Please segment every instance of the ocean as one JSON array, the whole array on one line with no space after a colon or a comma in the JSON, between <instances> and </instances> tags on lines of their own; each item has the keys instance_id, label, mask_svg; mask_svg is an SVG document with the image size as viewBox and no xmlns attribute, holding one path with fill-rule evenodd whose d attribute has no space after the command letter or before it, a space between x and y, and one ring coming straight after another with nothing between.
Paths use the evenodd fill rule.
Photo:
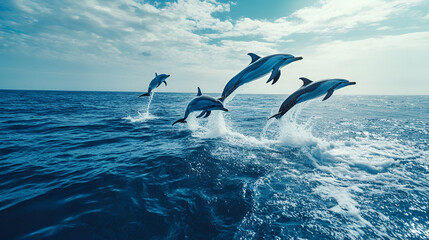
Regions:
<instances>
[{"instance_id":1,"label":"ocean","mask_svg":"<svg viewBox=\"0 0 429 240\"><path fill-rule=\"evenodd\" d=\"M136 98L141 93L121 92L15 91L2 90L0 101L0 239L9 239L429 239L429 96L348 96L335 94L325 102L318 99L298 105L280 120L266 120L276 112L288 95L237 95L226 106L230 111L225 113L215 112L207 119L196 119L194 113L186 124L170 125L176 120L183 117L186 105L196 93L155 93L148 109L148 98Z\"/></svg>"}]
</instances>

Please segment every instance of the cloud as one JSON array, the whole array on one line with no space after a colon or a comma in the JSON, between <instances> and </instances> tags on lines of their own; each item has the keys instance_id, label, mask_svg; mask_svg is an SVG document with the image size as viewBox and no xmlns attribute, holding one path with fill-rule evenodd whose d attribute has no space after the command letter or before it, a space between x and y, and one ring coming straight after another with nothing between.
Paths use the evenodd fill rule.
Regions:
<instances>
[{"instance_id":1,"label":"cloud","mask_svg":"<svg viewBox=\"0 0 429 240\"><path fill-rule=\"evenodd\" d=\"M253 52L262 56L283 51L281 46L287 42L303 55L305 63L312 54L297 41L290 39L291 35L298 33L310 33L307 37L318 37L317 33L332 33L343 32L362 25L377 24L422 2L422 0L376 0L372 1L366 0L354 2L335 0L320 1L314 5L300 9L289 15L272 21L247 18L221 20L216 14L229 12L232 4L213 0L180 0L158 4L145 1L123 0L48 1L24 0L5 0L2 4L2 18L0 18L0 55L11 56L43 60L47 59L79 64L84 68L109 69L122 79L127 76L130 87L133 83L130 79L136 79L147 73L150 78L154 71L170 73L176 77L178 84L173 91L186 91L197 79L200 86L213 91L221 91L222 85L250 62L247 52ZM113 73L102 80L114 82ZM334 42L336 46L341 46L340 42ZM314 52L321 52L316 47ZM130 89L124 85L123 90ZM289 76L287 71L284 76ZM90 77L92 72L88 70Z\"/></svg>"},{"instance_id":2,"label":"cloud","mask_svg":"<svg viewBox=\"0 0 429 240\"><path fill-rule=\"evenodd\" d=\"M281 39L297 33L315 33L342 32L361 25L377 23L387 19L391 16L402 12L423 2L420 0L366 0L358 1L328 0L320 1L318 5L303 8L296 11L289 16L282 17L274 21L262 20L258 20L247 18L243 18L235 22L234 26L231 30L211 35L211 37L230 37L247 35L248 36L262 36L264 40L271 41L277 41Z\"/></svg>"},{"instance_id":3,"label":"cloud","mask_svg":"<svg viewBox=\"0 0 429 240\"><path fill-rule=\"evenodd\" d=\"M163 8L158 8L153 5L126 0L101 2L94 0L83 1L41 2L37 3L33 1L17 0L13 2L16 8L11 21L2 20L1 24L14 30L9 32L2 31L0 36L8 41L16 51L32 54L36 52L50 51L52 55L58 54L58 56L72 58L86 55L90 52L103 58L110 57L114 58L125 56L130 59L137 56L136 52L148 52L155 48L154 54L164 55L172 49L186 51L203 48L207 44L208 38L193 32L197 30L208 29L216 30L221 29L227 29L233 27L229 21L221 21L211 15L216 12L229 11L229 4L225 4L214 1L182 0L177 2L169 3Z\"/></svg>"},{"instance_id":4,"label":"cloud","mask_svg":"<svg viewBox=\"0 0 429 240\"><path fill-rule=\"evenodd\" d=\"M240 41L224 40L212 42L210 38L198 32L207 30L218 31L232 28L232 23L227 20L223 21L213 16L214 13L230 11L230 5L212 0L203 1L195 0L180 0L166 3L161 6L129 0L111 0L102 2L97 0L77 1L35 1L18 0L9 2L9 18L0 19L0 54L10 56L21 56L34 59L55 59L59 61L80 63L83 67L93 66L98 69L102 66L108 67L111 72L114 68L118 72L150 73L152 75L153 71L175 73L184 83L197 77L213 88L216 82L231 75L231 69L241 69L243 60L248 62L247 49L261 53L269 53L278 51L275 44L256 41ZM113 81L113 73L104 81ZM186 91L185 87L179 88L175 91Z\"/></svg>"},{"instance_id":5,"label":"cloud","mask_svg":"<svg viewBox=\"0 0 429 240\"><path fill-rule=\"evenodd\" d=\"M174 56L178 64L202 63L196 53L206 55L201 58L212 57L216 60L224 59L246 48L263 53L276 50L281 42L292 42L287 37L296 33L339 32L364 24L377 23L387 18L421 2L423 0L366 0L351 2L339 0L330 0L320 1L317 5L299 9L290 15L271 21L246 18L235 20L221 20L213 16L214 13L229 12L231 3L223 3L213 0L181 0L165 3L162 7L132 0L112 0L100 2L96 0L76 1L40 1L16 0L12 2L16 9L9 20L0 20L1 25L6 26L14 31L1 31L0 37L9 43L7 48L11 51L29 54L40 53L51 57L56 56L71 59L87 59L92 62L97 57L102 61L106 60L119 62L140 61L141 52L150 52L152 60L165 61ZM228 37L260 36L262 40L233 41ZM212 33L204 33L208 29Z\"/></svg>"},{"instance_id":6,"label":"cloud","mask_svg":"<svg viewBox=\"0 0 429 240\"><path fill-rule=\"evenodd\" d=\"M140 52L140 56L141 55L146 57L151 56L151 53L149 52Z\"/></svg>"},{"instance_id":7,"label":"cloud","mask_svg":"<svg viewBox=\"0 0 429 240\"><path fill-rule=\"evenodd\" d=\"M376 28L376 30L381 31L394 29L390 26L384 26Z\"/></svg>"}]
</instances>

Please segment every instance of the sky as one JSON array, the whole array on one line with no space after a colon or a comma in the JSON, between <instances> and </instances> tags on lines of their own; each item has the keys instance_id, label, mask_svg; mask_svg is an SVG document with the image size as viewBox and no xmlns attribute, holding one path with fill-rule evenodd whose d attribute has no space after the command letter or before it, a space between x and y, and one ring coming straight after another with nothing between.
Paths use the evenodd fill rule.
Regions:
<instances>
[{"instance_id":1,"label":"sky","mask_svg":"<svg viewBox=\"0 0 429 240\"><path fill-rule=\"evenodd\" d=\"M342 89L341 94L412 95L429 94L429 0L363 0L355 1L333 0L187 0L165 1L130 0L1 0L0 5L0 89L59 90L124 91L144 92L156 73L170 74L167 87L161 86L157 90L163 92L196 92L196 87L200 86L203 92L220 93L227 82L250 63L249 51L262 56L281 53L303 56L302 60L283 67L280 80L274 85L265 83L269 75L242 87L240 93L281 94L290 94L302 85L299 77L320 80L331 78L344 78L358 83L352 87Z\"/></svg>"}]
</instances>

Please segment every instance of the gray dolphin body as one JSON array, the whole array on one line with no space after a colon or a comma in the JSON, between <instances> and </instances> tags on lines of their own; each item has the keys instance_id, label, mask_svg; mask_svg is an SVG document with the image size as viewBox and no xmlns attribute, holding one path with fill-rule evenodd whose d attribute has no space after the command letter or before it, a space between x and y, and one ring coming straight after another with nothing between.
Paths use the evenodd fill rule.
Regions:
<instances>
[{"instance_id":1,"label":"gray dolphin body","mask_svg":"<svg viewBox=\"0 0 429 240\"><path fill-rule=\"evenodd\" d=\"M242 85L253 81L267 74L272 71L267 83L271 81L274 85L278 80L281 73L280 68L292 62L297 61L302 59L302 57L295 57L289 54L278 54L267 56L262 58L255 54L250 53L248 54L252 59L250 65L248 66L232 78L226 85L219 100L223 102L227 97L233 93L236 89Z\"/></svg>"},{"instance_id":2,"label":"gray dolphin body","mask_svg":"<svg viewBox=\"0 0 429 240\"><path fill-rule=\"evenodd\" d=\"M139 96L140 97L145 96L149 96L151 94L152 90L158 87L163 83L167 86L167 84L166 79L171 75L163 74L158 75L156 72L155 74L155 78L152 80L151 81L148 88L148 92Z\"/></svg>"},{"instance_id":3,"label":"gray dolphin body","mask_svg":"<svg viewBox=\"0 0 429 240\"><path fill-rule=\"evenodd\" d=\"M204 118L208 117L211 113L211 111L216 110L228 111L228 109L224 108L223 103L218 100L212 97L203 95L202 96L200 88L198 86L198 90L197 97L192 100L188 105L186 109L184 118L180 119L176 121L171 125L173 125L180 122L181 123L186 123L186 120L190 113L197 111L203 111L196 117L198 118L202 117L204 114Z\"/></svg>"},{"instance_id":4,"label":"gray dolphin body","mask_svg":"<svg viewBox=\"0 0 429 240\"><path fill-rule=\"evenodd\" d=\"M285 114L294 106L299 103L307 101L318 97L324 95L323 101L328 99L333 94L334 90L336 90L347 86L356 84L356 82L350 82L344 79L330 79L314 82L306 78L302 77L303 78L299 78L303 81L303 86L289 96L283 103L280 108L278 113L270 117L269 119L274 118L279 119Z\"/></svg>"}]
</instances>

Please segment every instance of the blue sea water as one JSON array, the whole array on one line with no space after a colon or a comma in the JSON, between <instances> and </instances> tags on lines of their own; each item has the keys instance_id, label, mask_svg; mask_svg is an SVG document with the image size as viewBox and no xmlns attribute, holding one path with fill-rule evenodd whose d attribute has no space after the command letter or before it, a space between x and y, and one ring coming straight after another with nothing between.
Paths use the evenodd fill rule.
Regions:
<instances>
[{"instance_id":1,"label":"blue sea water","mask_svg":"<svg viewBox=\"0 0 429 240\"><path fill-rule=\"evenodd\" d=\"M185 124L170 125L176 120L183 117L185 106L196 94L170 93L155 93L148 112L148 98L136 98L140 93L108 92L22 91L0 91L0 239L390 239L429 239L429 96L346 96L336 95L323 102L319 99L299 105L281 120L267 121L268 117L277 112L286 95L238 95L227 104L229 113L214 113L207 119L195 119L195 115Z\"/></svg>"}]
</instances>

